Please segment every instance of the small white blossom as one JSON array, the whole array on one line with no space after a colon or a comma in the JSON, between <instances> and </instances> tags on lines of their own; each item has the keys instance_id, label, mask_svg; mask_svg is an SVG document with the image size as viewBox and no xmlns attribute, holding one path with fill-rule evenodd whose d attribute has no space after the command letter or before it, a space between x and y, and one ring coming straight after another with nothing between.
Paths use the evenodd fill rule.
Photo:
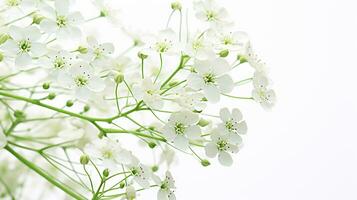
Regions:
<instances>
[{"instance_id":1,"label":"small white blossom","mask_svg":"<svg viewBox=\"0 0 357 200\"><path fill-rule=\"evenodd\" d=\"M25 28L21 28L16 26L11 26L9 29L9 34L12 39L8 39L1 47L3 50L12 55L15 56L15 65L21 67L26 67L32 64L32 57L40 57L46 53L46 45L39 42L41 35L40 31L37 27L31 26Z\"/></svg>"},{"instance_id":2,"label":"small white blossom","mask_svg":"<svg viewBox=\"0 0 357 200\"><path fill-rule=\"evenodd\" d=\"M125 196L121 199L124 200L135 200L137 195L136 196L136 191L134 187L130 185L131 186L127 186L126 189L126 191Z\"/></svg>"},{"instance_id":3,"label":"small white blossom","mask_svg":"<svg viewBox=\"0 0 357 200\"><path fill-rule=\"evenodd\" d=\"M220 93L228 93L233 90L234 84L232 79L227 73L231 68L227 61L221 58L213 58L215 59L205 60L204 61L198 60L195 61L195 69L198 73L191 73L188 79L188 86L196 90L203 90L203 92L208 101L215 103L220 100Z\"/></svg>"},{"instance_id":4,"label":"small white blossom","mask_svg":"<svg viewBox=\"0 0 357 200\"><path fill-rule=\"evenodd\" d=\"M107 0L94 0L93 2L94 6L96 6L100 12L99 16L108 19L108 21L114 24L117 24L119 21L119 15L120 11L119 9L115 9L115 6L113 5L113 1Z\"/></svg>"},{"instance_id":5,"label":"small white blossom","mask_svg":"<svg viewBox=\"0 0 357 200\"><path fill-rule=\"evenodd\" d=\"M233 31L212 30L208 32L208 37L212 39L214 44L214 46L218 51L226 50L238 52L243 52L247 47L249 43L249 38L247 34L245 32L239 31L231 32Z\"/></svg>"},{"instance_id":6,"label":"small white blossom","mask_svg":"<svg viewBox=\"0 0 357 200\"><path fill-rule=\"evenodd\" d=\"M53 80L57 81L59 76L61 76L60 74L68 72L68 71L73 65L75 61L75 56L68 52L69 51L62 50L58 51L52 50L47 55L42 57L39 61L39 65L50 70L49 75Z\"/></svg>"},{"instance_id":7,"label":"small white blossom","mask_svg":"<svg viewBox=\"0 0 357 200\"><path fill-rule=\"evenodd\" d=\"M220 117L222 121L223 122L218 125L218 127L220 131L222 130L232 135L231 136L233 142L234 140L236 144L240 144L242 141L241 137L238 135L245 135L247 131L247 127L246 123L243 119L242 113L241 113L239 109L236 108L231 111L233 112L230 112L228 108L222 108L220 111Z\"/></svg>"},{"instance_id":8,"label":"small white blossom","mask_svg":"<svg viewBox=\"0 0 357 200\"><path fill-rule=\"evenodd\" d=\"M152 81L151 78L144 78L139 85L137 84L133 86L133 91L134 95L137 100L143 100L145 104L149 107L153 109L159 109L163 107L164 103L160 95L160 86Z\"/></svg>"},{"instance_id":9,"label":"small white blossom","mask_svg":"<svg viewBox=\"0 0 357 200\"><path fill-rule=\"evenodd\" d=\"M188 149L189 145L189 141L192 140L199 139L201 135L201 131L198 125L196 125L199 119L199 115L190 111L181 111L176 113L171 114L167 124L163 127L163 133L168 140L173 142L175 146L183 150L184 150Z\"/></svg>"},{"instance_id":10,"label":"small white blossom","mask_svg":"<svg viewBox=\"0 0 357 200\"><path fill-rule=\"evenodd\" d=\"M174 101L183 109L187 109L192 111L196 110L197 111L201 111L206 107L206 103L203 101L204 95L201 93L193 90L189 88L184 88L186 89L181 89L176 92L175 95Z\"/></svg>"},{"instance_id":11,"label":"small white blossom","mask_svg":"<svg viewBox=\"0 0 357 200\"><path fill-rule=\"evenodd\" d=\"M95 67L96 68L102 68L110 63L110 57L114 52L114 45L111 43L98 43L98 41L93 37L88 37L87 40L89 46L88 51L86 54L81 54L81 56L80 57L91 62L91 65Z\"/></svg>"},{"instance_id":12,"label":"small white blossom","mask_svg":"<svg viewBox=\"0 0 357 200\"><path fill-rule=\"evenodd\" d=\"M186 54L193 58L201 60L205 60L211 58L215 56L215 52L213 50L212 42L202 34L198 34L191 38L190 38L186 46L185 53L186 51Z\"/></svg>"},{"instance_id":13,"label":"small white blossom","mask_svg":"<svg viewBox=\"0 0 357 200\"><path fill-rule=\"evenodd\" d=\"M276 95L274 91L274 90L268 88L268 80L266 76L263 73L257 72L254 75L253 80L254 90L253 88L252 95L253 99L257 102L261 104L263 108L268 109L269 109L274 106L276 99Z\"/></svg>"},{"instance_id":14,"label":"small white blossom","mask_svg":"<svg viewBox=\"0 0 357 200\"><path fill-rule=\"evenodd\" d=\"M105 86L104 82L100 77L95 75L92 68L86 63L84 62L77 62L79 63L75 63L69 70L68 73L60 74L62 75L58 77L59 82L66 86L75 90L75 94L77 98L84 100L87 100L90 96L92 92L100 92L104 90Z\"/></svg>"},{"instance_id":15,"label":"small white blossom","mask_svg":"<svg viewBox=\"0 0 357 200\"><path fill-rule=\"evenodd\" d=\"M178 53L180 48L178 47L177 36L173 30L171 29L165 29L161 31L160 31L156 37L155 37L153 42L150 42L153 44L150 44L150 48L154 51L161 54L173 54Z\"/></svg>"},{"instance_id":16,"label":"small white blossom","mask_svg":"<svg viewBox=\"0 0 357 200\"><path fill-rule=\"evenodd\" d=\"M242 53L243 58L248 62L250 66L254 68L256 71L264 73L267 71L265 62L263 62L253 50L251 45L249 42L246 48Z\"/></svg>"},{"instance_id":17,"label":"small white blossom","mask_svg":"<svg viewBox=\"0 0 357 200\"><path fill-rule=\"evenodd\" d=\"M40 22L40 26L46 33L50 34L55 33L58 40L65 40L69 39L78 38L82 35L79 26L83 21L82 15L78 12L70 12L69 0L55 0L55 10L51 9L46 14L46 18Z\"/></svg>"},{"instance_id":18,"label":"small white blossom","mask_svg":"<svg viewBox=\"0 0 357 200\"><path fill-rule=\"evenodd\" d=\"M144 188L148 188L150 187L150 183L149 181L151 177L151 174L149 168L140 163L138 159L136 157L132 157L132 159L131 163L127 165L127 167L129 170L132 176L134 181Z\"/></svg>"},{"instance_id":19,"label":"small white blossom","mask_svg":"<svg viewBox=\"0 0 357 200\"><path fill-rule=\"evenodd\" d=\"M132 161L132 156L130 152L122 148L119 142L112 140L108 138L102 138L104 139L99 139L95 140L90 144L86 146L84 151L91 157L102 163L103 166L108 169L113 170L117 169L119 164L128 164Z\"/></svg>"},{"instance_id":20,"label":"small white blossom","mask_svg":"<svg viewBox=\"0 0 357 200\"><path fill-rule=\"evenodd\" d=\"M170 172L169 173L167 170L166 175L164 180L160 180L160 178L156 176L153 176L153 178L155 182L159 187L160 188L157 195L157 200L176 200L176 197L174 193L175 186L175 182Z\"/></svg>"},{"instance_id":21,"label":"small white blossom","mask_svg":"<svg viewBox=\"0 0 357 200\"><path fill-rule=\"evenodd\" d=\"M168 167L172 165L176 160L175 151L167 145L163 149L160 156L159 164L166 163L166 164Z\"/></svg>"},{"instance_id":22,"label":"small white blossom","mask_svg":"<svg viewBox=\"0 0 357 200\"><path fill-rule=\"evenodd\" d=\"M212 158L217 156L218 153L218 159L221 164L225 166L229 166L233 164L233 161L231 156L230 153L237 153L239 150L238 144L236 144L236 139L234 135L232 134L228 134L225 132L218 129L214 129L211 134L211 139L212 141L208 143L205 147L205 151L207 156Z\"/></svg>"},{"instance_id":23,"label":"small white blossom","mask_svg":"<svg viewBox=\"0 0 357 200\"><path fill-rule=\"evenodd\" d=\"M195 3L196 17L201 20L208 23L212 26L215 27L223 25L227 25L229 22L228 17L229 17L228 13L226 9L217 5L214 0L205 0L203 1L199 1Z\"/></svg>"}]
</instances>

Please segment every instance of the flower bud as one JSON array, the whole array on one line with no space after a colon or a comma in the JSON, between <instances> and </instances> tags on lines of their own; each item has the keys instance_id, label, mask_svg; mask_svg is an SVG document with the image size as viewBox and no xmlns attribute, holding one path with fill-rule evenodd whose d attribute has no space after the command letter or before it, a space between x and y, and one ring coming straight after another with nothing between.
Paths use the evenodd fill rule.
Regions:
<instances>
[{"instance_id":1,"label":"flower bud","mask_svg":"<svg viewBox=\"0 0 357 200\"><path fill-rule=\"evenodd\" d=\"M205 160L201 160L201 162L202 166L206 167L210 165L210 162L208 160L204 159Z\"/></svg>"},{"instance_id":2,"label":"flower bud","mask_svg":"<svg viewBox=\"0 0 357 200\"><path fill-rule=\"evenodd\" d=\"M103 10L100 11L100 17L105 17L109 15L108 11L103 9Z\"/></svg>"},{"instance_id":3,"label":"flower bud","mask_svg":"<svg viewBox=\"0 0 357 200\"><path fill-rule=\"evenodd\" d=\"M153 172L157 172L159 168L157 165L155 165L151 167L151 169Z\"/></svg>"},{"instance_id":4,"label":"flower bud","mask_svg":"<svg viewBox=\"0 0 357 200\"><path fill-rule=\"evenodd\" d=\"M88 51L89 50L85 47L81 46L79 46L77 50L79 52L82 54L86 54Z\"/></svg>"},{"instance_id":5,"label":"flower bud","mask_svg":"<svg viewBox=\"0 0 357 200\"><path fill-rule=\"evenodd\" d=\"M50 88L50 84L51 83L47 82L43 84L42 87L42 88L46 90Z\"/></svg>"},{"instance_id":6,"label":"flower bud","mask_svg":"<svg viewBox=\"0 0 357 200\"><path fill-rule=\"evenodd\" d=\"M156 143L152 142L150 142L149 141L148 146L153 149L154 148L156 147Z\"/></svg>"},{"instance_id":7,"label":"flower bud","mask_svg":"<svg viewBox=\"0 0 357 200\"><path fill-rule=\"evenodd\" d=\"M73 101L69 100L66 102L66 106L68 107L72 107L74 103Z\"/></svg>"},{"instance_id":8,"label":"flower bud","mask_svg":"<svg viewBox=\"0 0 357 200\"><path fill-rule=\"evenodd\" d=\"M101 131L98 135L98 138L102 139L102 138L107 136L105 132Z\"/></svg>"},{"instance_id":9,"label":"flower bud","mask_svg":"<svg viewBox=\"0 0 357 200\"><path fill-rule=\"evenodd\" d=\"M49 93L48 97L46 97L50 100L51 100L55 99L56 95L55 93Z\"/></svg>"},{"instance_id":10,"label":"flower bud","mask_svg":"<svg viewBox=\"0 0 357 200\"><path fill-rule=\"evenodd\" d=\"M4 57L2 53L0 51L0 63L3 61Z\"/></svg>"},{"instance_id":11,"label":"flower bud","mask_svg":"<svg viewBox=\"0 0 357 200\"><path fill-rule=\"evenodd\" d=\"M103 176L106 177L110 176L109 175L109 169L105 169L103 172Z\"/></svg>"},{"instance_id":12,"label":"flower bud","mask_svg":"<svg viewBox=\"0 0 357 200\"><path fill-rule=\"evenodd\" d=\"M199 126L204 127L208 125L209 124L211 123L207 120L201 118L198 123Z\"/></svg>"},{"instance_id":13,"label":"flower bud","mask_svg":"<svg viewBox=\"0 0 357 200\"><path fill-rule=\"evenodd\" d=\"M81 156L80 159L80 163L83 165L85 165L89 163L89 156L85 154Z\"/></svg>"},{"instance_id":14,"label":"flower bud","mask_svg":"<svg viewBox=\"0 0 357 200\"><path fill-rule=\"evenodd\" d=\"M20 110L16 110L14 113L15 118L20 119L25 119L26 117L25 113L24 112Z\"/></svg>"},{"instance_id":15,"label":"flower bud","mask_svg":"<svg viewBox=\"0 0 357 200\"><path fill-rule=\"evenodd\" d=\"M181 11L182 7L181 3L178 1L171 3L171 7L173 10L177 10Z\"/></svg>"},{"instance_id":16,"label":"flower bud","mask_svg":"<svg viewBox=\"0 0 357 200\"><path fill-rule=\"evenodd\" d=\"M125 187L125 182L123 181L119 183L119 188L121 188L121 189Z\"/></svg>"},{"instance_id":17,"label":"flower bud","mask_svg":"<svg viewBox=\"0 0 357 200\"><path fill-rule=\"evenodd\" d=\"M90 106L89 105L85 105L83 108L83 112L88 112L90 110Z\"/></svg>"},{"instance_id":18,"label":"flower bud","mask_svg":"<svg viewBox=\"0 0 357 200\"><path fill-rule=\"evenodd\" d=\"M41 15L37 14L34 14L32 17L32 24L40 24L43 19L45 19L45 17Z\"/></svg>"},{"instance_id":19,"label":"flower bud","mask_svg":"<svg viewBox=\"0 0 357 200\"><path fill-rule=\"evenodd\" d=\"M144 59L148 58L148 55L143 53L144 52L139 51L138 54L137 54L140 59Z\"/></svg>"},{"instance_id":20,"label":"flower bud","mask_svg":"<svg viewBox=\"0 0 357 200\"><path fill-rule=\"evenodd\" d=\"M243 55L238 55L237 58L238 61L239 59L240 63L244 63L248 61L247 60Z\"/></svg>"},{"instance_id":21,"label":"flower bud","mask_svg":"<svg viewBox=\"0 0 357 200\"><path fill-rule=\"evenodd\" d=\"M222 57L227 57L229 54L229 50L225 49L226 50L221 50L223 51L219 52L219 56Z\"/></svg>"},{"instance_id":22,"label":"flower bud","mask_svg":"<svg viewBox=\"0 0 357 200\"><path fill-rule=\"evenodd\" d=\"M6 42L10 37L8 34L0 34L0 45Z\"/></svg>"},{"instance_id":23,"label":"flower bud","mask_svg":"<svg viewBox=\"0 0 357 200\"><path fill-rule=\"evenodd\" d=\"M114 79L117 84L119 84L123 82L124 80L124 75L121 73L120 73L116 75Z\"/></svg>"},{"instance_id":24,"label":"flower bud","mask_svg":"<svg viewBox=\"0 0 357 200\"><path fill-rule=\"evenodd\" d=\"M173 82L169 82L169 86L172 87L178 84L180 82L176 81L171 81Z\"/></svg>"}]
</instances>

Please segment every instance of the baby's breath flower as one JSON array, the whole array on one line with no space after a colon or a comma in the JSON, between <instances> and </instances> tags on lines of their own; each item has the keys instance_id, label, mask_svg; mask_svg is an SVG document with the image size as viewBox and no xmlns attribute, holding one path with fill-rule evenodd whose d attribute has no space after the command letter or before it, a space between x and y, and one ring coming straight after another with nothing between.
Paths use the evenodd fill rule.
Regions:
<instances>
[{"instance_id":1,"label":"baby's breath flower","mask_svg":"<svg viewBox=\"0 0 357 200\"><path fill-rule=\"evenodd\" d=\"M32 64L32 59L35 57L40 57L46 53L46 45L39 42L41 35L40 31L36 26L31 26L24 28L19 27L15 26L11 26L9 29L9 34L12 39L8 39L5 43L1 45L1 48L9 54L15 57L15 65L21 67L27 67Z\"/></svg>"},{"instance_id":2,"label":"baby's breath flower","mask_svg":"<svg viewBox=\"0 0 357 200\"><path fill-rule=\"evenodd\" d=\"M199 60L195 60L195 69L198 73L191 73L188 79L188 86L196 90L203 90L204 95L209 101L213 103L217 103L220 99L220 93L228 93L232 91L234 85L231 77L227 73L230 69L230 67L226 60L222 58L214 58L216 59L204 60L205 61Z\"/></svg>"},{"instance_id":3,"label":"baby's breath flower","mask_svg":"<svg viewBox=\"0 0 357 200\"><path fill-rule=\"evenodd\" d=\"M199 119L198 114L193 113L190 111L179 111L181 112L173 113L170 117L170 119L169 119L167 124L163 127L163 133L166 137L169 140L173 142L175 146L183 150L187 150L189 146L189 141L192 140L199 139L201 135L201 131L199 126L197 125L196 125Z\"/></svg>"}]
</instances>

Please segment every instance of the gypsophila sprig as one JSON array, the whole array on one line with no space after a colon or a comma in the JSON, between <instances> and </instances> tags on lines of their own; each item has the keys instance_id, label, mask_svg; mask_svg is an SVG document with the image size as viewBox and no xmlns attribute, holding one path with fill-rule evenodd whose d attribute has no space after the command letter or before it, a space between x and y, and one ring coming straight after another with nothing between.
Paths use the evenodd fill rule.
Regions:
<instances>
[{"instance_id":1,"label":"gypsophila sprig","mask_svg":"<svg viewBox=\"0 0 357 200\"><path fill-rule=\"evenodd\" d=\"M168 20L162 21L167 26L157 28L157 32L137 31L142 26L126 27L126 17L118 15L118 10L125 10L112 1L38 0L5 0L0 3L0 173L0 199L23 199L31 195L32 199L51 198L48 194L61 191L67 196L57 195L59 199L95 200L108 199L143 199L176 200L175 190L181 186L174 183L175 172L171 167L177 164L177 154L191 158L203 167L209 167L218 163L225 166L233 165L237 152L243 147L243 140L248 130L246 120L251 121L240 106L242 101L258 105L268 110L274 106L276 98L265 64L253 49L248 34L234 26L227 10L212 0L199 0L187 5L184 1L172 1L167 4ZM153 197L144 196L143 190L153 190L157 195ZM93 13L82 10L91 5ZM36 184L37 191L26 179ZM115 27L109 32L105 26ZM34 191L23 195L22 191Z\"/></svg>"}]
</instances>

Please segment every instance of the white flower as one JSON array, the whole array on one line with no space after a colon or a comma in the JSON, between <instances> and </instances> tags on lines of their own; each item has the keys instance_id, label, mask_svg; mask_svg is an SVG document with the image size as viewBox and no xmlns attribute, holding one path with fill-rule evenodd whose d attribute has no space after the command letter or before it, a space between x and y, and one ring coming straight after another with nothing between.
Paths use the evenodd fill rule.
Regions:
<instances>
[{"instance_id":1,"label":"white flower","mask_svg":"<svg viewBox=\"0 0 357 200\"><path fill-rule=\"evenodd\" d=\"M72 65L74 66L70 68L68 73L60 74L62 75L58 77L59 82L66 86L75 90L75 94L77 98L84 100L87 100L90 96L92 91L93 92L100 92L104 90L105 86L104 81L99 77L94 74L93 70L87 63L83 62L79 62Z\"/></svg>"},{"instance_id":2,"label":"white flower","mask_svg":"<svg viewBox=\"0 0 357 200\"><path fill-rule=\"evenodd\" d=\"M266 65L258 56L253 50L251 45L252 44L248 43L246 49L241 53L243 58L244 59L249 63L251 67L253 67L256 71L264 73L267 71L266 66Z\"/></svg>"},{"instance_id":3,"label":"white flower","mask_svg":"<svg viewBox=\"0 0 357 200\"><path fill-rule=\"evenodd\" d=\"M212 141L208 143L205 147L205 151L207 156L212 158L217 156L218 153L218 159L221 164L225 166L229 166L233 164L232 156L228 153L236 153L239 151L238 144L236 144L236 139L234 135L235 134L228 134L225 132L218 129L214 129L211 134L211 137Z\"/></svg>"},{"instance_id":4,"label":"white flower","mask_svg":"<svg viewBox=\"0 0 357 200\"><path fill-rule=\"evenodd\" d=\"M59 40L78 38L81 36L81 31L78 27L83 21L82 15L78 12L69 12L69 0L55 0L55 10L51 9L46 14L46 19L40 22L40 26L45 32L49 34L56 33L56 38Z\"/></svg>"},{"instance_id":5,"label":"white flower","mask_svg":"<svg viewBox=\"0 0 357 200\"><path fill-rule=\"evenodd\" d=\"M255 72L253 79L253 82L254 88L252 92L252 96L255 101L261 104L263 108L268 109L269 109L274 106L276 100L276 96L275 92L271 89L268 88L268 80L266 76L262 73L258 72Z\"/></svg>"},{"instance_id":6,"label":"white flower","mask_svg":"<svg viewBox=\"0 0 357 200\"><path fill-rule=\"evenodd\" d=\"M176 158L175 153L175 151L167 145L166 144L165 148L163 148L162 152L161 152L159 164L166 163L168 167L176 161L175 158Z\"/></svg>"},{"instance_id":7,"label":"white flower","mask_svg":"<svg viewBox=\"0 0 357 200\"><path fill-rule=\"evenodd\" d=\"M177 36L173 30L171 29L165 29L161 31L160 31L158 35L155 38L150 47L153 50L161 54L167 53L168 54L172 54L177 53L179 49L178 47Z\"/></svg>"},{"instance_id":8,"label":"white flower","mask_svg":"<svg viewBox=\"0 0 357 200\"><path fill-rule=\"evenodd\" d=\"M133 180L137 183L142 187L145 188L149 188L150 186L150 182L149 182L151 175L150 171L147 166L142 165L136 157L132 157L132 159L131 163L127 165L127 167L133 177Z\"/></svg>"},{"instance_id":9,"label":"white flower","mask_svg":"<svg viewBox=\"0 0 357 200\"><path fill-rule=\"evenodd\" d=\"M137 30L133 30L126 27L122 27L122 31L133 41L133 45L138 47L139 46L143 46L145 43L143 39L143 35L146 34L141 31Z\"/></svg>"},{"instance_id":10,"label":"white flower","mask_svg":"<svg viewBox=\"0 0 357 200\"><path fill-rule=\"evenodd\" d=\"M208 101L215 103L219 101L220 97L220 93L227 93L231 92L234 86L233 80L231 78L227 73L231 68L226 60L222 58L215 58L208 60L201 61L203 60L195 60L195 69L198 73L191 73L188 79L188 86L196 90L203 90L204 94Z\"/></svg>"},{"instance_id":11,"label":"white flower","mask_svg":"<svg viewBox=\"0 0 357 200\"><path fill-rule=\"evenodd\" d=\"M228 18L229 17L228 13L226 9L217 5L214 1L215 0L206 0L204 1L199 1L195 3L196 17L201 20L205 22L207 22L212 26L217 27L215 26L225 25L229 23Z\"/></svg>"},{"instance_id":12,"label":"white flower","mask_svg":"<svg viewBox=\"0 0 357 200\"><path fill-rule=\"evenodd\" d=\"M170 172L169 173L167 170L166 175L164 180L160 180L160 178L156 176L153 176L153 179L155 182L159 187L160 188L157 195L157 200L176 200L175 193L174 195L175 184L174 180Z\"/></svg>"},{"instance_id":13,"label":"white flower","mask_svg":"<svg viewBox=\"0 0 357 200\"><path fill-rule=\"evenodd\" d=\"M126 72L126 71L129 67L133 65L132 61L129 57L125 56L119 56L112 59L110 59L110 62L108 66L110 67L110 69L116 72L120 72L122 73Z\"/></svg>"},{"instance_id":14,"label":"white flower","mask_svg":"<svg viewBox=\"0 0 357 200\"><path fill-rule=\"evenodd\" d=\"M49 75L53 80L57 81L59 74L61 74L67 72L73 65L75 61L75 56L68 52L64 50L54 51L55 50L51 51L46 55L39 60L40 66L42 66L45 68L49 69L50 71Z\"/></svg>"},{"instance_id":15,"label":"white flower","mask_svg":"<svg viewBox=\"0 0 357 200\"><path fill-rule=\"evenodd\" d=\"M175 93L175 96L174 101L183 109L187 109L192 111L194 110L198 111L202 111L206 106L206 105L203 100L204 96L202 93L195 91L189 88L182 88Z\"/></svg>"},{"instance_id":16,"label":"white flower","mask_svg":"<svg viewBox=\"0 0 357 200\"><path fill-rule=\"evenodd\" d=\"M86 54L81 54L81 57L86 60L90 60L92 65L95 67L102 67L107 66L111 59L110 60L110 56L114 53L114 45L111 43L98 43L98 41L93 37L88 37L87 40L89 46L88 51Z\"/></svg>"},{"instance_id":17,"label":"white flower","mask_svg":"<svg viewBox=\"0 0 357 200\"><path fill-rule=\"evenodd\" d=\"M119 9L115 9L115 6L111 3L114 1L106 0L94 0L93 2L94 6L95 6L99 9L100 13L100 17L104 17L110 21L111 23L116 24L119 22L119 17L118 13L121 11Z\"/></svg>"},{"instance_id":18,"label":"white flower","mask_svg":"<svg viewBox=\"0 0 357 200\"><path fill-rule=\"evenodd\" d=\"M86 146L84 151L90 156L98 161L102 163L102 165L106 168L115 170L118 166L118 164L128 164L131 162L132 156L130 152L122 148L119 142L112 140L108 138L102 138L104 139L99 139L95 140L90 144Z\"/></svg>"},{"instance_id":19,"label":"white flower","mask_svg":"<svg viewBox=\"0 0 357 200\"><path fill-rule=\"evenodd\" d=\"M0 150L6 146L7 144L7 139L5 135L1 130L0 133Z\"/></svg>"},{"instance_id":20,"label":"white flower","mask_svg":"<svg viewBox=\"0 0 357 200\"><path fill-rule=\"evenodd\" d=\"M2 46L1 48L5 51L15 56L15 65L21 67L26 67L32 64L32 57L40 57L46 53L46 47L43 43L38 42L41 37L40 31L37 27L31 26L24 28L17 27L12 25L9 29L9 34L12 39L8 39Z\"/></svg>"},{"instance_id":21,"label":"white flower","mask_svg":"<svg viewBox=\"0 0 357 200\"><path fill-rule=\"evenodd\" d=\"M183 150L184 150L188 149L189 145L189 141L192 140L199 139L201 135L201 131L198 125L196 125L199 119L199 115L190 111L181 111L176 113L171 114L167 124L163 127L163 133L167 139L173 142L175 146Z\"/></svg>"},{"instance_id":22,"label":"white flower","mask_svg":"<svg viewBox=\"0 0 357 200\"><path fill-rule=\"evenodd\" d=\"M232 141L236 144L238 144L242 143L242 138L239 136L247 133L247 125L245 121L243 121L243 117L242 114L239 109L236 108L231 111L233 112L230 112L228 108L224 108L220 110L220 117L222 121L218 126L219 131L224 131L229 134L231 134L230 136Z\"/></svg>"},{"instance_id":23,"label":"white flower","mask_svg":"<svg viewBox=\"0 0 357 200\"><path fill-rule=\"evenodd\" d=\"M137 84L133 86L133 93L136 99L139 100L143 100L145 104L149 107L153 109L159 109L163 107L164 103L160 95L160 86L152 81L150 78L146 78L141 81L140 85L137 85Z\"/></svg>"},{"instance_id":24,"label":"white flower","mask_svg":"<svg viewBox=\"0 0 357 200\"><path fill-rule=\"evenodd\" d=\"M187 43L185 51L190 57L202 60L208 59L213 57L216 55L213 50L212 42L202 34L197 34L197 35L189 39L189 42Z\"/></svg>"},{"instance_id":25,"label":"white flower","mask_svg":"<svg viewBox=\"0 0 357 200\"><path fill-rule=\"evenodd\" d=\"M247 34L245 32L239 31L232 32L230 31L226 31L218 30L220 31L214 30L212 30L208 32L208 37L214 40L214 45L216 49L221 51L224 50L235 51L240 52L244 51L247 47L249 43L249 39Z\"/></svg>"},{"instance_id":26,"label":"white flower","mask_svg":"<svg viewBox=\"0 0 357 200\"><path fill-rule=\"evenodd\" d=\"M124 200L135 200L136 198L136 191L134 187L130 185L131 186L127 186L126 189L126 191L125 196L121 199Z\"/></svg>"}]
</instances>

